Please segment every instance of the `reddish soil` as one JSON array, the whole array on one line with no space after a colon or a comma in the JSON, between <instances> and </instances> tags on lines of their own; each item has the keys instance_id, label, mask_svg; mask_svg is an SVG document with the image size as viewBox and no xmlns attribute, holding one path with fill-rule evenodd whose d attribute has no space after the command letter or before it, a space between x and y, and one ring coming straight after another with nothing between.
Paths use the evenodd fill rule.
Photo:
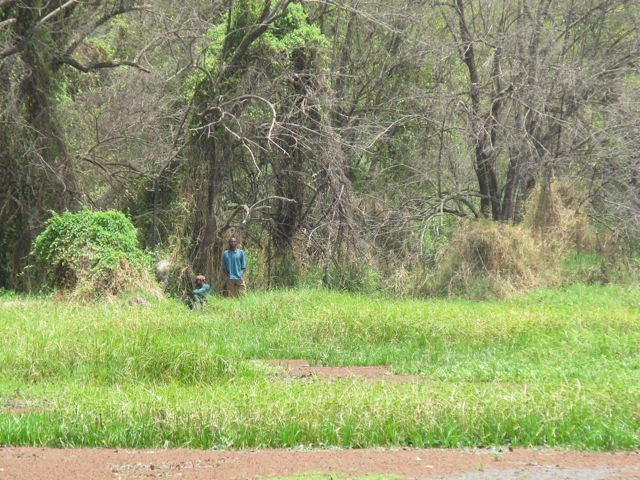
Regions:
<instances>
[{"instance_id":1,"label":"reddish soil","mask_svg":"<svg viewBox=\"0 0 640 480\"><path fill-rule=\"evenodd\" d=\"M517 449L513 451L487 450L424 450L414 449L378 450L326 450L304 451L282 450L235 451L167 450L89 449L61 449L0 447L0 480L81 480L177 478L190 480L205 479L227 480L274 476L298 475L313 472L323 472L328 480L338 475L348 478L372 474L394 475L404 478L488 480L493 479L579 479L583 480L640 479L640 455L636 453L586 453L552 450L533 450Z\"/></svg>"},{"instance_id":2,"label":"reddish soil","mask_svg":"<svg viewBox=\"0 0 640 480\"><path fill-rule=\"evenodd\" d=\"M6 398L0 398L0 413L10 413L17 414L26 413L30 411L26 404L17 399L10 397Z\"/></svg>"},{"instance_id":3,"label":"reddish soil","mask_svg":"<svg viewBox=\"0 0 640 480\"><path fill-rule=\"evenodd\" d=\"M288 376L295 378L303 378L318 377L327 379L344 378L360 378L370 380L383 380L388 382L401 381L412 381L417 379L417 376L407 375L397 375L392 373L386 366L364 367L349 366L347 367L336 367L310 366L306 360L277 360L279 361L269 362L282 367L286 370Z\"/></svg>"}]
</instances>

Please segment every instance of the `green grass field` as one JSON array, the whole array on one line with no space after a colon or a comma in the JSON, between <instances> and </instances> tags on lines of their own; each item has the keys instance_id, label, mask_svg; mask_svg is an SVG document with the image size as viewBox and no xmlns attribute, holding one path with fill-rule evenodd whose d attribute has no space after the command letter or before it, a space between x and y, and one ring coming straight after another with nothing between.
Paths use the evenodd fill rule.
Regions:
<instances>
[{"instance_id":1,"label":"green grass field","mask_svg":"<svg viewBox=\"0 0 640 480\"><path fill-rule=\"evenodd\" d=\"M139 305L127 301L83 306L42 298L0 297L0 445L229 448L260 447L387 446L452 447L502 445L525 446L557 446L597 450L637 448L640 444L640 289L629 287L575 286L565 290L546 290L500 302L472 302L461 300L412 301L305 290L256 293L237 301L214 298L204 312L192 312L172 300ZM395 373L418 375L414 382L393 382L346 379L299 381L262 360L296 358L324 365L389 365Z\"/></svg>"}]
</instances>

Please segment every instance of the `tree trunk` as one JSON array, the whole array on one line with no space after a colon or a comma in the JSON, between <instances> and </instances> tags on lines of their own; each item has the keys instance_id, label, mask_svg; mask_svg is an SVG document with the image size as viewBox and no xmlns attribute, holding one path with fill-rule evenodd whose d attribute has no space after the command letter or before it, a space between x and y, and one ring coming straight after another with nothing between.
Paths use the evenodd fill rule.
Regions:
<instances>
[{"instance_id":1,"label":"tree trunk","mask_svg":"<svg viewBox=\"0 0 640 480\"><path fill-rule=\"evenodd\" d=\"M28 288L29 279L20 275L27 264L31 243L40 231L49 211L61 212L80 208L77 179L62 131L56 121L51 99L53 83L51 60L31 46L23 50L21 57L28 72L19 85L18 112L13 112L13 116L22 114L25 127L18 127L14 117L5 124L0 159L4 172L4 186L0 204L0 208L8 214L0 218L6 231L0 243L8 253L0 262L5 264L4 284L19 289Z\"/></svg>"},{"instance_id":2,"label":"tree trunk","mask_svg":"<svg viewBox=\"0 0 640 480\"><path fill-rule=\"evenodd\" d=\"M476 64L473 42L467 26L464 10L464 0L457 0L456 4L462 42L462 58L468 69L470 82L469 91L471 102L470 122L475 144L475 168L481 199L481 212L484 217L491 217L497 220L500 216L500 206L497 179L493 163L491 137L487 132L481 114L479 83L479 77Z\"/></svg>"}]
</instances>

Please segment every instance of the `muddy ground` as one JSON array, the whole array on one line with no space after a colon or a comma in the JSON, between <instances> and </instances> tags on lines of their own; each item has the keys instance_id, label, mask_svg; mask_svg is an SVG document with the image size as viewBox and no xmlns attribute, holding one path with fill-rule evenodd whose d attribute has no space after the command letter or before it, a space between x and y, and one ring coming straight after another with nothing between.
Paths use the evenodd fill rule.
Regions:
<instances>
[{"instance_id":1,"label":"muddy ground","mask_svg":"<svg viewBox=\"0 0 640 480\"><path fill-rule=\"evenodd\" d=\"M585 480L640 479L640 454L635 452L613 453L588 453L552 450L460 450L382 449L301 451L291 450L257 450L235 451L99 449L59 449L12 447L0 447L0 480L52 480L153 479L170 478L190 480L203 479L229 480L276 476L302 475L312 472L323 473L325 478L349 477L377 474L398 476L403 478L488 480L492 479L521 480L528 479L547 480L566 479Z\"/></svg>"}]
</instances>

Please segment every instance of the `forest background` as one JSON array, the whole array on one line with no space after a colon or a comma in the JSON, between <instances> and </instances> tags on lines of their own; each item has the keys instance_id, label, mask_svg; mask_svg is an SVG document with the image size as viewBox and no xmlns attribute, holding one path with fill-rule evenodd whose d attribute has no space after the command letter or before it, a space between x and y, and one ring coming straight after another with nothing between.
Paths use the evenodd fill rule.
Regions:
<instances>
[{"instance_id":1,"label":"forest background","mask_svg":"<svg viewBox=\"0 0 640 480\"><path fill-rule=\"evenodd\" d=\"M238 236L250 260L250 283L257 288L311 284L360 291L382 290L399 295L464 294L478 297L576 281L603 282L633 277L638 272L640 244L640 55L640 3L629 0L308 0L0 0L0 289L31 290L44 283L34 266L34 241L54 212L113 209L125 212L136 228L140 246L170 263L169 290L183 290L196 271L205 273L220 287L219 257L229 235ZM81 275L76 271L62 274L63 285L73 287ZM118 261L119 277L130 277L129 263Z\"/></svg>"}]
</instances>

